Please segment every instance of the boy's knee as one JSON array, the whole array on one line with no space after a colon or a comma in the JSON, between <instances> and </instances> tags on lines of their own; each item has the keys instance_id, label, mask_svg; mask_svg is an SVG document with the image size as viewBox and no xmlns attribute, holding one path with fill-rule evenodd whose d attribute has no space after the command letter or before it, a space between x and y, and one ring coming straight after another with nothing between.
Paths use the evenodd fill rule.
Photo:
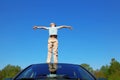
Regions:
<instances>
[{"instance_id":1,"label":"boy's knee","mask_svg":"<svg viewBox=\"0 0 120 80\"><path fill-rule=\"evenodd\" d=\"M49 53L52 53L52 50L48 50Z\"/></svg>"}]
</instances>

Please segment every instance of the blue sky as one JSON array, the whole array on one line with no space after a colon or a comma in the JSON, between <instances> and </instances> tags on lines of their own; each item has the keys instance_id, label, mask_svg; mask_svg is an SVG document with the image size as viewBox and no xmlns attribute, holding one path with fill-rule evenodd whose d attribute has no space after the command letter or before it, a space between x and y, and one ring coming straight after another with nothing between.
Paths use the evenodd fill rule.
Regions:
<instances>
[{"instance_id":1,"label":"blue sky","mask_svg":"<svg viewBox=\"0 0 120 80\"><path fill-rule=\"evenodd\" d=\"M42 63L46 62L47 50L48 31L42 30L34 30L31 28L35 25L42 25L50 27L49 26L50 22L55 22L58 26L61 25L69 25L73 27L73 30L65 29L63 29L59 30L58 34L59 46L59 53L58 51L59 58L59 62L62 63L70 63L79 64L86 63L88 64L95 69L99 69L102 65L109 65L110 63L111 58L115 58L116 60L120 62L120 4L119 6L120 2L119 0L0 0L0 69L1 69L7 65L7 64L18 65L24 68L29 65L32 64L38 63Z\"/></svg>"}]
</instances>

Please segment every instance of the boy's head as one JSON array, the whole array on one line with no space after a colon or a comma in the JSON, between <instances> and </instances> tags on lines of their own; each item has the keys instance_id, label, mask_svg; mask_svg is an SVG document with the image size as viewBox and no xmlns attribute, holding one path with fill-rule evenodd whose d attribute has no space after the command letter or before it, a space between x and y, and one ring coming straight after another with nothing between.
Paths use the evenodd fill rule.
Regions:
<instances>
[{"instance_id":1,"label":"boy's head","mask_svg":"<svg viewBox=\"0 0 120 80\"><path fill-rule=\"evenodd\" d=\"M54 23L50 23L50 27L56 27L56 24Z\"/></svg>"}]
</instances>

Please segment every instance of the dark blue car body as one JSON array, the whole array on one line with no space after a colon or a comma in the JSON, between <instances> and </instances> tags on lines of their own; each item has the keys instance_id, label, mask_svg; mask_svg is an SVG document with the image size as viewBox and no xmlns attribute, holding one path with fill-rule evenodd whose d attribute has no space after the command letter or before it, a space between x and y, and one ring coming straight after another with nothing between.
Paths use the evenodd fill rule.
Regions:
<instances>
[{"instance_id":1,"label":"dark blue car body","mask_svg":"<svg viewBox=\"0 0 120 80\"><path fill-rule=\"evenodd\" d=\"M79 65L73 64L59 63L55 64L51 63L50 64L44 63L40 63L42 64L33 64L29 66L22 71L14 78L12 79L15 80L70 80L68 79L73 80L96 80L96 78L89 72L81 66Z\"/></svg>"}]
</instances>

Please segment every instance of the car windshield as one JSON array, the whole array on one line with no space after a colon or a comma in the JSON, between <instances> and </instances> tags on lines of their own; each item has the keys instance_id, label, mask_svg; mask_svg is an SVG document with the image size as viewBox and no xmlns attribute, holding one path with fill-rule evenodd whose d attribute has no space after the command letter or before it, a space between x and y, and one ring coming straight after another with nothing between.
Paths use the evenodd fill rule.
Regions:
<instances>
[{"instance_id":1,"label":"car windshield","mask_svg":"<svg viewBox=\"0 0 120 80\"><path fill-rule=\"evenodd\" d=\"M32 65L27 68L20 73L14 80L42 80L47 79L54 80L58 79L56 80L61 79L73 79L88 80L95 80L88 72L81 67L77 65L73 65L67 64L68 65L64 64L34 64L36 65Z\"/></svg>"}]
</instances>

